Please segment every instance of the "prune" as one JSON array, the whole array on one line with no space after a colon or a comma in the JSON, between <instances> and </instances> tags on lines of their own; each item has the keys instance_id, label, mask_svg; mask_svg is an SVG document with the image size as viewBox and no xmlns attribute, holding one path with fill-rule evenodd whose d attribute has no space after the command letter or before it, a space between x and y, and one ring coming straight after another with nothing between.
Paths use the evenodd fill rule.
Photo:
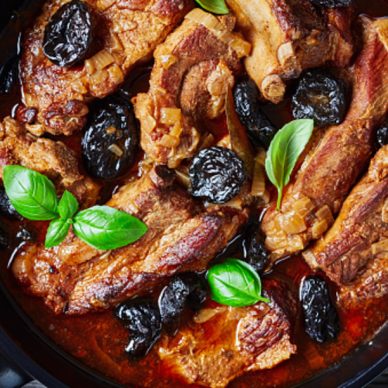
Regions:
<instances>
[{"instance_id":1,"label":"prune","mask_svg":"<svg viewBox=\"0 0 388 388\"><path fill-rule=\"evenodd\" d=\"M236 111L242 124L246 127L249 137L254 145L268 149L269 146L276 132L276 130L264 113L261 109L259 102L260 94L256 84L249 78L247 77L240 80L236 85L234 89L234 99Z\"/></svg>"},{"instance_id":2,"label":"prune","mask_svg":"<svg viewBox=\"0 0 388 388\"><path fill-rule=\"evenodd\" d=\"M134 162L138 145L138 129L132 106L129 102L116 98L111 98L98 105L96 109L92 114L87 125L82 141L82 149L84 162L89 173L96 178L108 179L114 179L128 172Z\"/></svg>"},{"instance_id":3,"label":"prune","mask_svg":"<svg viewBox=\"0 0 388 388\"><path fill-rule=\"evenodd\" d=\"M30 241L34 240L34 237L32 233L28 230L24 228L23 228L19 230L16 235L16 239L23 242L26 241Z\"/></svg>"},{"instance_id":4,"label":"prune","mask_svg":"<svg viewBox=\"0 0 388 388\"><path fill-rule=\"evenodd\" d=\"M56 64L62 67L66 67L74 65L81 62L87 58L90 52L94 35L95 23L89 6L81 1L77 0L73 0L59 8L57 12L52 17L46 27L44 32L43 51L47 58Z\"/></svg>"},{"instance_id":5,"label":"prune","mask_svg":"<svg viewBox=\"0 0 388 388\"><path fill-rule=\"evenodd\" d=\"M189 172L191 183L191 194L195 197L202 197L210 202L219 204L227 202L238 194L246 178L243 163L235 153L227 148L217 147L210 147L202 150L193 160L190 167Z\"/></svg>"},{"instance_id":6,"label":"prune","mask_svg":"<svg viewBox=\"0 0 388 388\"><path fill-rule=\"evenodd\" d=\"M376 148L378 148L383 147L383 146L388 144L388 119L382 126L377 129L376 134Z\"/></svg>"},{"instance_id":7,"label":"prune","mask_svg":"<svg viewBox=\"0 0 388 388\"><path fill-rule=\"evenodd\" d=\"M264 236L261 231L260 227L257 223L253 223L253 224L249 226L242 241L244 260L248 263L260 274L265 268L268 262L269 258L269 253L265 247L264 240Z\"/></svg>"},{"instance_id":8,"label":"prune","mask_svg":"<svg viewBox=\"0 0 388 388\"><path fill-rule=\"evenodd\" d=\"M187 306L197 311L206 298L207 293L203 282L199 276L195 274L185 274L176 277L163 289L159 297L159 309L163 325L166 325L171 332L178 328L180 316L186 307Z\"/></svg>"},{"instance_id":9,"label":"prune","mask_svg":"<svg viewBox=\"0 0 388 388\"><path fill-rule=\"evenodd\" d=\"M4 189L0 187L0 212L1 214L11 218L22 219L22 218L16 210L12 205Z\"/></svg>"},{"instance_id":10,"label":"prune","mask_svg":"<svg viewBox=\"0 0 388 388\"><path fill-rule=\"evenodd\" d=\"M6 231L0 225L0 248L3 248L1 249L8 247L9 243L9 237Z\"/></svg>"},{"instance_id":11,"label":"prune","mask_svg":"<svg viewBox=\"0 0 388 388\"><path fill-rule=\"evenodd\" d=\"M322 343L330 339L334 339L338 335L339 329L339 319L336 309L331 300L328 287L325 281L319 277L315 276L309 276L304 279L300 291L300 296L304 318L305 330L309 337L318 342Z\"/></svg>"},{"instance_id":12,"label":"prune","mask_svg":"<svg viewBox=\"0 0 388 388\"><path fill-rule=\"evenodd\" d=\"M300 79L295 93L292 98L292 112L295 119L302 119L306 118L313 119L316 126L324 126L336 124L340 124L344 120L348 105L346 89L345 85L343 81L334 77L325 71L319 69L306 72Z\"/></svg>"},{"instance_id":13,"label":"prune","mask_svg":"<svg viewBox=\"0 0 388 388\"><path fill-rule=\"evenodd\" d=\"M129 329L130 333L130 339L128 344L125 349L130 357L137 358L145 356L160 337L162 328L161 317L157 306L151 301L139 299L129 301L118 306L116 310L116 316L121 320L125 327Z\"/></svg>"},{"instance_id":14,"label":"prune","mask_svg":"<svg viewBox=\"0 0 388 388\"><path fill-rule=\"evenodd\" d=\"M11 91L13 86L16 82L18 78L18 72L19 58L18 56L14 56L3 65L0 70L0 94L7 94Z\"/></svg>"},{"instance_id":15,"label":"prune","mask_svg":"<svg viewBox=\"0 0 388 388\"><path fill-rule=\"evenodd\" d=\"M351 5L353 1L354 0L310 0L313 4L318 6L330 8L346 7Z\"/></svg>"}]
</instances>

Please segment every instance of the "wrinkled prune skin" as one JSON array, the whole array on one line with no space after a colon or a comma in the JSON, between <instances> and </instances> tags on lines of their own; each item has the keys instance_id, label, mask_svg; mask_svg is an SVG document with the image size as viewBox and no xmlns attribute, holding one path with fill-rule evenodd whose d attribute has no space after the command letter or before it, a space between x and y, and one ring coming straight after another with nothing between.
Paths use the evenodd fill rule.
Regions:
<instances>
[{"instance_id":1,"label":"wrinkled prune skin","mask_svg":"<svg viewBox=\"0 0 388 388\"><path fill-rule=\"evenodd\" d=\"M45 28L43 44L43 51L47 58L57 65L63 67L68 67L80 63L88 57L92 44L94 36L95 24L92 13L88 5L78 0L74 0L65 4L54 14Z\"/></svg>"},{"instance_id":2,"label":"wrinkled prune skin","mask_svg":"<svg viewBox=\"0 0 388 388\"><path fill-rule=\"evenodd\" d=\"M130 337L129 342L125 350L131 358L138 358L143 357L148 354L148 353L157 340L160 338L162 327L161 319L158 307L151 301L140 299L135 299L119 305L116 309L116 317L121 320L125 327L129 329L130 333Z\"/></svg>"},{"instance_id":3,"label":"wrinkled prune skin","mask_svg":"<svg viewBox=\"0 0 388 388\"><path fill-rule=\"evenodd\" d=\"M236 111L242 124L246 127L249 137L253 144L259 147L268 148L276 132L276 128L271 123L262 110L259 103L260 93L254 81L247 77L245 77L237 83L234 89L234 100Z\"/></svg>"},{"instance_id":4,"label":"wrinkled prune skin","mask_svg":"<svg viewBox=\"0 0 388 388\"><path fill-rule=\"evenodd\" d=\"M331 300L328 287L324 280L317 276L307 276L304 280L301 286L300 292L304 321L305 330L309 337L322 344L328 340L336 338L340 330L338 314L334 305Z\"/></svg>"},{"instance_id":5,"label":"wrinkled prune skin","mask_svg":"<svg viewBox=\"0 0 388 388\"><path fill-rule=\"evenodd\" d=\"M18 74L19 56L16 55L7 61L0 69L0 94L9 94L12 88L16 83L18 79Z\"/></svg>"},{"instance_id":6,"label":"wrinkled prune skin","mask_svg":"<svg viewBox=\"0 0 388 388\"><path fill-rule=\"evenodd\" d=\"M135 159L139 141L138 130L138 126L134 114L132 104L119 98L112 97L97 105L88 122L86 128L82 141L82 149L83 159L87 170L93 177L107 180L111 180L119 177L128 172L132 166Z\"/></svg>"},{"instance_id":7,"label":"wrinkled prune skin","mask_svg":"<svg viewBox=\"0 0 388 388\"><path fill-rule=\"evenodd\" d=\"M377 129L376 134L376 147L377 149L383 147L383 146L388 144L388 119L382 126Z\"/></svg>"},{"instance_id":8,"label":"wrinkled prune skin","mask_svg":"<svg viewBox=\"0 0 388 388\"><path fill-rule=\"evenodd\" d=\"M0 249L3 249L8 247L9 245L9 238L8 234L1 225L0 228Z\"/></svg>"},{"instance_id":9,"label":"wrinkled prune skin","mask_svg":"<svg viewBox=\"0 0 388 388\"><path fill-rule=\"evenodd\" d=\"M4 189L5 188L0 188L0 213L5 216L12 218L21 220L22 216L18 213L11 203Z\"/></svg>"},{"instance_id":10,"label":"wrinkled prune skin","mask_svg":"<svg viewBox=\"0 0 388 388\"><path fill-rule=\"evenodd\" d=\"M243 162L234 152L226 148L220 147L211 147L202 150L199 154L194 157L189 170L189 174L191 182L191 194L195 197L202 198L212 203L220 204L225 203L232 199L239 193L246 178Z\"/></svg>"},{"instance_id":11,"label":"wrinkled prune skin","mask_svg":"<svg viewBox=\"0 0 388 388\"><path fill-rule=\"evenodd\" d=\"M242 243L244 260L254 268L259 274L263 272L267 265L269 260L269 253L265 247L264 240L266 239L260 229L260 226L256 223L251 224L245 233Z\"/></svg>"},{"instance_id":12,"label":"wrinkled prune skin","mask_svg":"<svg viewBox=\"0 0 388 388\"><path fill-rule=\"evenodd\" d=\"M189 307L194 310L198 310L206 299L207 293L203 280L197 274L184 274L174 278L162 291L159 297L159 308L162 322L170 332L175 332L179 327L180 317L186 307Z\"/></svg>"},{"instance_id":13,"label":"wrinkled prune skin","mask_svg":"<svg viewBox=\"0 0 388 388\"><path fill-rule=\"evenodd\" d=\"M292 98L292 112L295 119L313 119L315 126L321 127L331 125L335 125L340 124L343 120L347 111L348 102L345 84L342 80L336 78L323 70L318 69L306 72L300 79L295 93Z\"/></svg>"},{"instance_id":14,"label":"wrinkled prune skin","mask_svg":"<svg viewBox=\"0 0 388 388\"><path fill-rule=\"evenodd\" d=\"M310 0L313 4L318 6L330 8L334 8L345 7L350 6L353 2L353 0Z\"/></svg>"}]
</instances>

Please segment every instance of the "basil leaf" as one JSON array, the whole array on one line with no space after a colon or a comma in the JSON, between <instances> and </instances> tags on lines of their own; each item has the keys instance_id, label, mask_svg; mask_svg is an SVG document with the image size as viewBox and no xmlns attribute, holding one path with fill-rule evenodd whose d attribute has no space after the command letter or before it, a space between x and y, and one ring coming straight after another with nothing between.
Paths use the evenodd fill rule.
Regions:
<instances>
[{"instance_id":1,"label":"basil leaf","mask_svg":"<svg viewBox=\"0 0 388 388\"><path fill-rule=\"evenodd\" d=\"M47 177L33 170L17 165L8 165L3 168L3 181L5 189L11 203L18 213L27 219L35 221L44 220L51 220L58 217L57 210L57 202L58 202L54 185Z\"/></svg>"},{"instance_id":2,"label":"basil leaf","mask_svg":"<svg viewBox=\"0 0 388 388\"><path fill-rule=\"evenodd\" d=\"M210 286L211 296L213 300L221 304L234 307L241 307L255 304L260 301L269 302L269 300L261 296L261 281L259 276L252 266L247 263L237 259L227 259L224 263L218 264L209 269L207 276L208 281Z\"/></svg>"},{"instance_id":3,"label":"basil leaf","mask_svg":"<svg viewBox=\"0 0 388 388\"><path fill-rule=\"evenodd\" d=\"M228 14L229 10L225 2L225 0L195 0L198 5L205 10L212 13L217 14Z\"/></svg>"},{"instance_id":4,"label":"basil leaf","mask_svg":"<svg viewBox=\"0 0 388 388\"><path fill-rule=\"evenodd\" d=\"M72 218L77 211L78 211L79 205L77 200L73 194L66 190L63 194L58 204L57 210L61 218L65 219Z\"/></svg>"},{"instance_id":5,"label":"basil leaf","mask_svg":"<svg viewBox=\"0 0 388 388\"><path fill-rule=\"evenodd\" d=\"M268 150L265 163L266 172L269 179L274 184L278 191L277 209L280 209L284 187L288 184L293 170L299 157L303 151L310 139L314 128L314 121L310 119L302 119L292 121L279 130L273 139Z\"/></svg>"},{"instance_id":6,"label":"basil leaf","mask_svg":"<svg viewBox=\"0 0 388 388\"><path fill-rule=\"evenodd\" d=\"M74 217L73 231L81 239L93 247L100 250L108 250L122 247L132 243L141 238L148 230L145 224L135 217L125 212L106 206L95 206L80 212Z\"/></svg>"},{"instance_id":7,"label":"basil leaf","mask_svg":"<svg viewBox=\"0 0 388 388\"><path fill-rule=\"evenodd\" d=\"M51 221L49 226L47 232L45 240L45 247L50 248L58 245L63 242L67 235L71 224L71 220L68 220L60 218Z\"/></svg>"}]
</instances>

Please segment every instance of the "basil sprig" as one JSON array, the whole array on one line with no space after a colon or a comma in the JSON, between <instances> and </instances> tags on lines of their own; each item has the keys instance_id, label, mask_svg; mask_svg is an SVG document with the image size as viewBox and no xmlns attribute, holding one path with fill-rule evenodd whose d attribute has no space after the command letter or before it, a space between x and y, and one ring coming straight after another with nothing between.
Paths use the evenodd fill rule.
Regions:
<instances>
[{"instance_id":1,"label":"basil sprig","mask_svg":"<svg viewBox=\"0 0 388 388\"><path fill-rule=\"evenodd\" d=\"M147 231L146 225L135 217L125 212L106 206L97 206L78 212L79 206L77 199L69 191L65 191L58 202L54 184L45 176L37 172L18 165L8 165L3 168L3 181L5 189L11 203L19 214L30 220L37 221L50 221L45 240L45 246L49 248L59 245L66 237L72 224L75 235L96 249L103 250L117 249L132 243L141 238Z\"/></svg>"},{"instance_id":2,"label":"basil sprig","mask_svg":"<svg viewBox=\"0 0 388 388\"><path fill-rule=\"evenodd\" d=\"M195 0L198 5L205 10L212 13L217 14L228 14L229 10L225 2L225 0Z\"/></svg>"},{"instance_id":3,"label":"basil sprig","mask_svg":"<svg viewBox=\"0 0 388 388\"><path fill-rule=\"evenodd\" d=\"M260 301L269 303L269 300L261 295L262 289L260 277L251 265L241 260L229 258L225 262L216 265L208 270L207 277L210 288L212 299L221 304L234 307L241 307L255 304Z\"/></svg>"},{"instance_id":4,"label":"basil sprig","mask_svg":"<svg viewBox=\"0 0 388 388\"><path fill-rule=\"evenodd\" d=\"M284 187L288 184L293 170L299 157L310 140L314 126L314 121L310 119L298 119L290 122L277 132L271 143L266 156L265 167L268 178L274 184L278 191L277 208L279 211L281 204Z\"/></svg>"}]
</instances>

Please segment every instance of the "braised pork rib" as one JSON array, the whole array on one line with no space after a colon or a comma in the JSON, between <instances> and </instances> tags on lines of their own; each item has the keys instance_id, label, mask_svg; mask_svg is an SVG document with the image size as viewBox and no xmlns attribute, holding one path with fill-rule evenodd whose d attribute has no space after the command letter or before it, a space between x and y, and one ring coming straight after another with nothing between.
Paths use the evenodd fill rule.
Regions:
<instances>
[{"instance_id":1,"label":"braised pork rib","mask_svg":"<svg viewBox=\"0 0 388 388\"><path fill-rule=\"evenodd\" d=\"M67 0L55 0L47 2L40 17L24 39L21 63L21 77L23 88L24 104L29 108L37 109L37 124L28 127L38 136L47 131L55 135L62 134L69 135L84 126L88 111L87 102L96 97L101 98L111 93L123 82L124 78L135 64L150 58L155 47L162 42L193 6L193 2L189 0L131 0L127 1L111 0L106 1L94 0L85 0L94 13L98 24L98 33L99 50L94 56L86 60L83 65L66 68L57 66L45 57L42 48L44 30L51 17Z\"/></svg>"},{"instance_id":2,"label":"braised pork rib","mask_svg":"<svg viewBox=\"0 0 388 388\"><path fill-rule=\"evenodd\" d=\"M364 46L354 66L353 73L354 82L352 103L344 122L340 125L328 128L318 143L310 152L305 159L292 184L287 188L280 211L276 211L274 202L265 215L261 226L266 236L266 246L272 253L272 260L302 250L312 240L318 239L334 222L333 216L338 213L343 202L352 186L365 167L371 155L373 148L374 129L381 123L388 110L388 84L386 80L388 72L388 19L379 19L373 20L363 17L364 33Z\"/></svg>"}]
</instances>

